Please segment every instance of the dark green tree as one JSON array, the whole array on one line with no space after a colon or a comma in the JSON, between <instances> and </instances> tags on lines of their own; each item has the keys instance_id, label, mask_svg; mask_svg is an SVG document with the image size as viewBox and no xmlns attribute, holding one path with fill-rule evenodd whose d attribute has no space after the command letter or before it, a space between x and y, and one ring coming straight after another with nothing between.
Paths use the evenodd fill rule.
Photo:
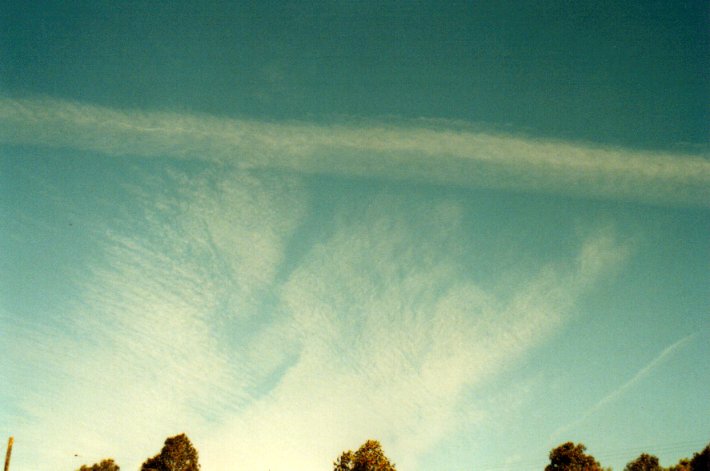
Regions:
<instances>
[{"instance_id":1,"label":"dark green tree","mask_svg":"<svg viewBox=\"0 0 710 471\"><path fill-rule=\"evenodd\" d=\"M678 464L671 466L666 469L666 471L691 471L690 459L684 458L680 460Z\"/></svg>"},{"instance_id":2,"label":"dark green tree","mask_svg":"<svg viewBox=\"0 0 710 471\"><path fill-rule=\"evenodd\" d=\"M585 454L586 448L582 443L576 445L571 442L567 442L551 450L549 456L550 460L550 464L546 466L545 471L603 471L601 465L595 460L593 456Z\"/></svg>"},{"instance_id":3,"label":"dark green tree","mask_svg":"<svg viewBox=\"0 0 710 471\"><path fill-rule=\"evenodd\" d=\"M693 471L710 471L710 444L708 444L702 451L698 453L694 453L693 457L690 461L690 469Z\"/></svg>"},{"instance_id":4,"label":"dark green tree","mask_svg":"<svg viewBox=\"0 0 710 471\"><path fill-rule=\"evenodd\" d=\"M661 468L658 458L655 456L644 453L639 456L639 457L632 461L628 463L624 469L624 471L664 471L662 466Z\"/></svg>"},{"instance_id":5,"label":"dark green tree","mask_svg":"<svg viewBox=\"0 0 710 471\"><path fill-rule=\"evenodd\" d=\"M166 439L163 448L159 454L145 461L141 467L141 471L199 471L200 467L198 460L198 452L192 445L188 437L184 434L180 434Z\"/></svg>"},{"instance_id":6,"label":"dark green tree","mask_svg":"<svg viewBox=\"0 0 710 471\"><path fill-rule=\"evenodd\" d=\"M351 451L343 452L339 458L334 463L334 471L396 471L395 465L390 463L389 459L385 456L380 443L375 440L368 440L355 452Z\"/></svg>"},{"instance_id":7,"label":"dark green tree","mask_svg":"<svg viewBox=\"0 0 710 471\"><path fill-rule=\"evenodd\" d=\"M98 463L94 464L90 466L84 465L81 466L78 471L119 471L120 467L115 463L113 459L105 459Z\"/></svg>"}]
</instances>

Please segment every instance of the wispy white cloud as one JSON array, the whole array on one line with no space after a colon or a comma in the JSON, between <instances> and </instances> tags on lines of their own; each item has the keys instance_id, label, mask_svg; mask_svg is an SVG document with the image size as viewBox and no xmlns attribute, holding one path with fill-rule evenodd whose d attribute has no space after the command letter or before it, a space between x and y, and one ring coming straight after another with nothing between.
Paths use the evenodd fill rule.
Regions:
<instances>
[{"instance_id":1,"label":"wispy white cloud","mask_svg":"<svg viewBox=\"0 0 710 471\"><path fill-rule=\"evenodd\" d=\"M114 155L202 159L228 162L240 168L276 168L308 173L374 177L430 182L440 184L560 193L585 197L620 199L662 204L707 206L710 199L710 162L707 155L660 153L478 132L458 126L386 125L322 125L303 123L271 123L193 115L118 110L49 99L18 99L0 98L0 142L79 148Z\"/></svg>"},{"instance_id":2,"label":"wispy white cloud","mask_svg":"<svg viewBox=\"0 0 710 471\"><path fill-rule=\"evenodd\" d=\"M381 195L340 209L336 232L313 249L283 287L282 297L284 316L277 320L300 341L298 358L269 395L258 400L239 418L228 421L204 442L205 463L216 470L235 465L247 469L298 470L325 469L341 450L352 447L373 436L381 439L390 456L404 469L416 469L420 457L473 414L460 414L458 407L466 389L491 379L535 345L545 341L565 321L576 298L603 274L624 259L624 248L609 239L609 231L588 237L579 254L595 250L608 264L591 269L579 263L544 265L538 274L503 297L487 292L463 274L465 269L459 261L461 233L461 209L456 201L426 202Z\"/></svg>"},{"instance_id":3,"label":"wispy white cloud","mask_svg":"<svg viewBox=\"0 0 710 471\"><path fill-rule=\"evenodd\" d=\"M140 207L140 220L117 211L117 220L99 240L104 254L79 281L83 294L66 316L72 332L26 332L17 339L16 352L44 345L24 361L45 370L46 387L29 393L21 402L27 418L14 434L30 438L15 456L18 469L70 469L81 464L72 456L78 452L83 463L114 455L127 470L158 450L163 439L173 433L186 430L198 446L205 469L325 470L338 453L374 436L382 440L389 454L404 469L416 470L420 457L465 420L457 408L465 390L493 378L532 347L547 340L566 319L576 299L603 274L623 261L625 250L608 230L587 236L576 259L541 264L538 272L506 293L488 291L473 280L461 254L474 249L466 245L463 204L457 199L380 194L339 204L333 214L332 229L317 240L281 284L276 277L288 239L302 218L308 199L297 179L222 171L188 179L178 171L164 181L147 179L131 188ZM278 299L273 312L262 312L257 305L267 291Z\"/></svg>"},{"instance_id":4,"label":"wispy white cloud","mask_svg":"<svg viewBox=\"0 0 710 471\"><path fill-rule=\"evenodd\" d=\"M306 203L296 178L254 178L244 174L210 172L195 179L174 171L172 175L148 177L128 190L139 218L121 209L130 203L117 204L113 219L95 241L103 248L101 257L91 262L75 281L81 295L60 316L63 320L62 331L35 323L20 330L21 322L8 320L7 325L13 335L12 347L2 351L42 381L29 389L30 380L16 385L15 396L22 415L14 419L12 432L19 438L12 464L19 469L76 469L79 465L113 455L128 470L158 450L165 437L183 430L196 437L225 411L236 413L252 400L256 386L280 364L265 362L247 363L243 360L257 356L262 344L250 340L250 332L232 336L224 330L239 333L239 324L253 317L282 260L286 240L301 218Z\"/></svg>"},{"instance_id":5,"label":"wispy white cloud","mask_svg":"<svg viewBox=\"0 0 710 471\"><path fill-rule=\"evenodd\" d=\"M165 436L186 430L198 446L206 469L326 469L339 452L374 436L382 440L389 454L404 469L416 470L419 458L476 412L461 415L457 407L467 389L490 379L555 332L586 288L624 259L625 249L608 229L586 237L575 260L541 263L539 271L507 292L489 292L473 279L462 255L477 248L466 246L463 203L452 197L427 198L385 193L344 202L336 206L331 230L318 239L282 282L275 276L284 262L285 244L304 216L309 198L298 178L258 176L242 171L220 169L189 178L179 171L146 178L127 188L141 218L117 209L114 222L98 238L103 254L78 281L82 294L66 315L66 333L27 328L15 340L14 353L31 352L22 359L46 380L43 388L28 392L21 402L26 418L15 434L32 440L16 450L17 469L70 469L82 463L113 455L126 468L136 467L140 460L156 452ZM267 294L276 297L274 312L263 312L258 306Z\"/></svg>"},{"instance_id":6,"label":"wispy white cloud","mask_svg":"<svg viewBox=\"0 0 710 471\"><path fill-rule=\"evenodd\" d=\"M564 433L572 429L582 423L587 419L623 395L631 389L639 382L649 375L652 371L662 364L664 360L685 346L695 338L698 334L691 334L678 340L667 347L662 351L652 360L642 368L631 378L616 389L609 393L588 409L576 420L557 429L551 436L551 440L557 439Z\"/></svg>"}]
</instances>

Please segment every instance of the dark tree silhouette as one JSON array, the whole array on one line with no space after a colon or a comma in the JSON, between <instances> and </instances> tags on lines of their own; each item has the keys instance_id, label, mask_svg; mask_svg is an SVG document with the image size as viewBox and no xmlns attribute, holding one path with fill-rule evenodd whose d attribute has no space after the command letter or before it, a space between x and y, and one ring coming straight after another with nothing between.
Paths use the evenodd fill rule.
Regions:
<instances>
[{"instance_id":1,"label":"dark tree silhouette","mask_svg":"<svg viewBox=\"0 0 710 471\"><path fill-rule=\"evenodd\" d=\"M686 458L684 458L680 460L678 464L669 467L664 471L692 471L691 469L690 460Z\"/></svg>"},{"instance_id":2,"label":"dark tree silhouette","mask_svg":"<svg viewBox=\"0 0 710 471\"><path fill-rule=\"evenodd\" d=\"M655 456L644 453L637 458L633 461L629 462L624 469L624 471L663 471L663 467L660 466L658 458Z\"/></svg>"},{"instance_id":3,"label":"dark tree silhouette","mask_svg":"<svg viewBox=\"0 0 710 471\"><path fill-rule=\"evenodd\" d=\"M690 469L693 471L710 471L710 444L708 444L702 451L698 453L694 453L693 457L690 461Z\"/></svg>"},{"instance_id":4,"label":"dark tree silhouette","mask_svg":"<svg viewBox=\"0 0 710 471\"><path fill-rule=\"evenodd\" d=\"M684 458L680 460L677 464L664 469L664 471L710 471L710 443L703 450L694 454L692 459Z\"/></svg>"},{"instance_id":5,"label":"dark tree silhouette","mask_svg":"<svg viewBox=\"0 0 710 471\"><path fill-rule=\"evenodd\" d=\"M105 459L98 463L94 464L90 466L84 465L81 466L78 471L119 471L120 467L115 463L113 459Z\"/></svg>"},{"instance_id":6,"label":"dark tree silhouette","mask_svg":"<svg viewBox=\"0 0 710 471\"><path fill-rule=\"evenodd\" d=\"M343 452L339 458L334 463L334 471L396 471L395 465L390 462L382 450L380 443L375 440L368 440L355 452L351 451Z\"/></svg>"},{"instance_id":7,"label":"dark tree silhouette","mask_svg":"<svg viewBox=\"0 0 710 471\"><path fill-rule=\"evenodd\" d=\"M201 468L198 462L198 452L192 445L188 437L184 433L167 439L166 438L164 446L159 454L145 461L141 467L141 471L197 471Z\"/></svg>"},{"instance_id":8,"label":"dark tree silhouette","mask_svg":"<svg viewBox=\"0 0 710 471\"><path fill-rule=\"evenodd\" d=\"M551 450L549 457L550 459L550 464L546 466L545 471L603 471L601 465L595 460L593 456L585 454L586 447L581 443L576 445L571 442L567 442Z\"/></svg>"}]
</instances>

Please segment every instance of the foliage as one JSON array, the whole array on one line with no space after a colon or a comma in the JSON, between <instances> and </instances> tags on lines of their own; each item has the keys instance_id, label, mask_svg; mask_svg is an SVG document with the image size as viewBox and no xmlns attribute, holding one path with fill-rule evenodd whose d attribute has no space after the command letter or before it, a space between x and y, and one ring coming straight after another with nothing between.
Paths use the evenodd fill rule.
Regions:
<instances>
[{"instance_id":1,"label":"foliage","mask_svg":"<svg viewBox=\"0 0 710 471\"><path fill-rule=\"evenodd\" d=\"M197 471L201 468L198 462L198 452L192 445L188 437L184 433L167 439L166 438L164 446L159 454L145 461L141 467L141 471Z\"/></svg>"},{"instance_id":2,"label":"foliage","mask_svg":"<svg viewBox=\"0 0 710 471\"><path fill-rule=\"evenodd\" d=\"M701 452L695 453L691 459L683 458L676 464L665 469L665 471L710 471L710 443Z\"/></svg>"},{"instance_id":3,"label":"foliage","mask_svg":"<svg viewBox=\"0 0 710 471\"><path fill-rule=\"evenodd\" d=\"M105 459L98 463L91 465L93 466L82 465L78 471L119 471L120 467L115 463L113 459Z\"/></svg>"},{"instance_id":4,"label":"foliage","mask_svg":"<svg viewBox=\"0 0 710 471\"><path fill-rule=\"evenodd\" d=\"M603 471L600 464L595 460L593 456L585 454L586 447L581 443L576 445L571 442L567 442L551 450L549 456L550 460L550 464L546 466L545 471Z\"/></svg>"},{"instance_id":5,"label":"foliage","mask_svg":"<svg viewBox=\"0 0 710 471\"><path fill-rule=\"evenodd\" d=\"M693 457L690 461L690 467L692 471L710 471L710 443L699 453L694 453Z\"/></svg>"},{"instance_id":6,"label":"foliage","mask_svg":"<svg viewBox=\"0 0 710 471\"><path fill-rule=\"evenodd\" d=\"M666 469L666 471L692 471L691 469L690 460L686 458L684 458L680 460L678 464L672 466Z\"/></svg>"},{"instance_id":7,"label":"foliage","mask_svg":"<svg viewBox=\"0 0 710 471\"><path fill-rule=\"evenodd\" d=\"M655 456L644 453L637 458L633 461L629 462L624 469L624 471L663 471L663 468L660 466L658 458Z\"/></svg>"},{"instance_id":8,"label":"foliage","mask_svg":"<svg viewBox=\"0 0 710 471\"><path fill-rule=\"evenodd\" d=\"M166 439L163 448L159 454L146 460L141 467L141 471L199 471L198 452L184 433ZM334 463L334 471L397 471L395 467L384 454L380 443L375 440L368 440L356 451L345 451ZM593 456L586 454L586 445L567 442L553 449L549 454L550 464L545 467L545 471L611 471L610 468L602 468ZM683 458L675 465L665 468L661 467L656 456L644 453L626 465L623 471L710 471L710 443L702 451L694 453L692 459ZM83 465L76 471L120 471L120 467L111 459L105 459L91 466Z\"/></svg>"},{"instance_id":9,"label":"foliage","mask_svg":"<svg viewBox=\"0 0 710 471\"><path fill-rule=\"evenodd\" d=\"M334 471L396 471L395 465L391 463L385 455L379 442L375 440L368 440L355 452L351 451L343 452L341 456L334 462Z\"/></svg>"}]
</instances>

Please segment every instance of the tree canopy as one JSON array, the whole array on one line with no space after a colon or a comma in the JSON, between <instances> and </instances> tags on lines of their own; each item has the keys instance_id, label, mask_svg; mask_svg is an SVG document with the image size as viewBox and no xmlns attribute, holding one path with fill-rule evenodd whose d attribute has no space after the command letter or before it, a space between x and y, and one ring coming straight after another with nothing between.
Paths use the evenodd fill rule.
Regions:
<instances>
[{"instance_id":1,"label":"tree canopy","mask_svg":"<svg viewBox=\"0 0 710 471\"><path fill-rule=\"evenodd\" d=\"M343 452L339 458L334 463L334 471L396 471L395 465L390 463L389 459L385 456L380 443L375 440L368 440L355 452L351 451Z\"/></svg>"},{"instance_id":2,"label":"tree canopy","mask_svg":"<svg viewBox=\"0 0 710 471\"><path fill-rule=\"evenodd\" d=\"M582 443L576 445L571 442L567 442L551 450L549 456L550 460L550 464L546 466L545 471L603 471L601 465L595 460L593 456L585 454L586 448Z\"/></svg>"},{"instance_id":3,"label":"tree canopy","mask_svg":"<svg viewBox=\"0 0 710 471\"><path fill-rule=\"evenodd\" d=\"M199 471L200 467L198 460L198 452L192 445L188 437L184 434L180 434L166 439L164 446L159 454L145 461L141 467L141 471Z\"/></svg>"},{"instance_id":4,"label":"tree canopy","mask_svg":"<svg viewBox=\"0 0 710 471\"><path fill-rule=\"evenodd\" d=\"M686 458L683 458L675 465L668 467L666 471L692 471L690 463L690 460Z\"/></svg>"},{"instance_id":5,"label":"tree canopy","mask_svg":"<svg viewBox=\"0 0 710 471\"><path fill-rule=\"evenodd\" d=\"M198 452L184 433L166 439L160 453L146 460L141 467L141 471L199 471ZM368 440L356 451L349 450L342 453L333 464L335 471L397 471L395 466L385 455L378 440ZM603 468L594 457L586 453L586 446L581 443L566 442L551 450L549 454L550 463L545 467L545 471L611 471L611 468ZM667 467L661 467L658 457L645 453L626 464L624 471L710 471L710 443L702 451L694 453L692 458L682 458L677 464ZM110 458L89 466L83 465L76 471L120 471L120 467Z\"/></svg>"},{"instance_id":6,"label":"tree canopy","mask_svg":"<svg viewBox=\"0 0 710 471\"><path fill-rule=\"evenodd\" d=\"M113 459L105 459L98 463L94 464L90 466L84 465L81 466L78 471L119 471L120 467L115 463Z\"/></svg>"},{"instance_id":7,"label":"tree canopy","mask_svg":"<svg viewBox=\"0 0 710 471\"><path fill-rule=\"evenodd\" d=\"M663 471L663 467L661 467L659 463L659 459L655 456L644 453L642 453L639 457L632 461L628 463L624 469L624 471Z\"/></svg>"},{"instance_id":8,"label":"tree canopy","mask_svg":"<svg viewBox=\"0 0 710 471\"><path fill-rule=\"evenodd\" d=\"M693 471L710 471L710 444L708 444L702 451L698 453L694 453L693 457L690 461L690 466Z\"/></svg>"}]
</instances>

